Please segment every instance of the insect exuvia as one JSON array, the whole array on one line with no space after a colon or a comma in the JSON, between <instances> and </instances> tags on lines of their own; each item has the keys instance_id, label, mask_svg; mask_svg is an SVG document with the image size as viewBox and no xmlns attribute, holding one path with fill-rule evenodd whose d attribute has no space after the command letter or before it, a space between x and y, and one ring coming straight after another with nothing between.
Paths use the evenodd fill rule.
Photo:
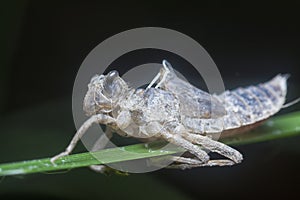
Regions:
<instances>
[{"instance_id":1,"label":"insect exuvia","mask_svg":"<svg viewBox=\"0 0 300 200\"><path fill-rule=\"evenodd\" d=\"M114 70L105 75L95 75L91 80L88 86L88 90L84 99L83 109L90 118L81 126L65 151L52 158L51 163L63 156L70 154L80 139L91 125L95 123L105 124L111 130L123 136L162 139L179 146L185 149L193 155L193 158L177 157L171 157L167 158L176 161L170 167L182 169L203 166L218 166L231 165L239 163L243 160L243 155L236 150L220 142L213 140L211 136L216 133L235 131L266 119L280 110L284 105L287 89L287 75L278 75L268 82L254 86L227 91L219 95L212 95L201 90L193 86L189 83L177 77L171 65L164 59L163 66L160 71L146 89L138 89L130 88L126 82L119 76L118 72ZM205 149L218 153L227 159L223 159L211 160ZM106 144L107 137L100 137L94 149L102 149ZM102 172L106 166L92 166L92 169ZM156 87L151 87L156 83Z\"/></svg>"}]
</instances>

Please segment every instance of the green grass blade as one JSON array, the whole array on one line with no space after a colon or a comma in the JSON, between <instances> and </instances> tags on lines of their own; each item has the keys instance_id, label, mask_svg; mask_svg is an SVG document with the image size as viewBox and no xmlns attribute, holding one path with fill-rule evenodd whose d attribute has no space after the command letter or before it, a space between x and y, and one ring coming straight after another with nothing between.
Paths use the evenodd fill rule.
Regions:
<instances>
[{"instance_id":1,"label":"green grass blade","mask_svg":"<svg viewBox=\"0 0 300 200\"><path fill-rule=\"evenodd\" d=\"M275 117L269 119L261 126L252 131L244 133L245 134L236 135L223 139L222 142L223 142L230 145L237 145L248 144L266 141L277 139L284 138L292 136L300 135L300 112L298 111L299 112L295 112L288 114Z\"/></svg>"},{"instance_id":2,"label":"green grass blade","mask_svg":"<svg viewBox=\"0 0 300 200\"><path fill-rule=\"evenodd\" d=\"M52 165L49 158L3 164L0 164L0 176L1 176L36 173L70 169L82 167L97 164L107 164L138 159L169 155L185 151L180 147L168 150L161 150L161 147L166 143L162 142L154 142L146 144L138 144L115 148L101 150L101 151L90 153L83 153L66 156L56 161L56 166ZM296 112L290 114L284 115L270 119L261 126L253 131L246 133L229 137L222 140L222 142L232 145L238 145L254 143L294 136L300 134L300 112ZM94 157L101 158L101 162Z\"/></svg>"}]
</instances>

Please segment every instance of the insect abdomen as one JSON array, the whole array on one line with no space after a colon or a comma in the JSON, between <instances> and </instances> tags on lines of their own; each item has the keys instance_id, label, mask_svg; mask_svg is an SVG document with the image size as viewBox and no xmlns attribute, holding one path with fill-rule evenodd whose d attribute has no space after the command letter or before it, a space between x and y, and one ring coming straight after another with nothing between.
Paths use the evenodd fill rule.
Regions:
<instances>
[{"instance_id":1,"label":"insect abdomen","mask_svg":"<svg viewBox=\"0 0 300 200\"><path fill-rule=\"evenodd\" d=\"M218 96L225 106L227 114L224 118L224 130L236 128L247 125L252 124L267 118L274 114L280 110L285 101L286 91L286 85L287 75L278 75L268 82L255 86L251 86L244 88L239 88L235 90L230 91L226 91Z\"/></svg>"}]
</instances>

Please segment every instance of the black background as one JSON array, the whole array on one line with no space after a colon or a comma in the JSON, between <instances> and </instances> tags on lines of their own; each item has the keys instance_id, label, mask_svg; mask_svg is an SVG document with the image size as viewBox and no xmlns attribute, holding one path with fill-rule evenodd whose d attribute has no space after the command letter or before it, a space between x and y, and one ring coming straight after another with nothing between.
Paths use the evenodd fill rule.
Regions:
<instances>
[{"instance_id":1,"label":"black background","mask_svg":"<svg viewBox=\"0 0 300 200\"><path fill-rule=\"evenodd\" d=\"M300 5L296 3L290 4L286 2L254 3L248 0L241 3L235 3L212 1L200 1L196 3L185 1L162 1L158 2L148 1L122 2L104 1L9 1L1 3L1 61L1 95L0 108L2 120L21 110L28 110L37 105L63 98L66 103L64 114L72 130L71 100L72 88L77 71L87 54L97 45L110 36L129 29L149 26L170 28L181 32L191 37L200 43L209 53L219 68L222 75L227 89L254 84L265 81L279 73L290 73L288 101L299 96L300 34L299 11ZM161 170L148 175L161 179L194 199L205 199L211 197L225 198L238 197L248 198L267 197L277 198L297 195L300 184L299 178L300 156L300 137L295 137L276 141L236 147L245 155L245 161L240 165L229 168L204 168L185 171L177 171ZM124 62L117 62L125 66L139 64L144 60L159 62L162 56L158 51L150 51L136 57L132 56ZM55 119L49 117L52 111L45 109L45 120L52 119L45 124L53 126ZM166 54L174 66L181 64L174 56ZM63 146L53 145L51 152L58 152ZM280 113L289 112L299 109L299 104ZM1 131L5 143L13 142L5 139L6 132ZM69 136L62 142L67 142L72 133L64 133ZM15 183L17 187L22 187L22 184ZM34 152L30 158L36 158Z\"/></svg>"}]
</instances>

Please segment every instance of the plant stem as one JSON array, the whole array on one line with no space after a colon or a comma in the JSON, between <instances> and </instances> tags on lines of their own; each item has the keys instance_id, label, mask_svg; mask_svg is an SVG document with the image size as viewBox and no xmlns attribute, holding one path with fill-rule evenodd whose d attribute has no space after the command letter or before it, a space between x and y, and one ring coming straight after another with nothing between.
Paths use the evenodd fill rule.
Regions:
<instances>
[{"instance_id":1,"label":"plant stem","mask_svg":"<svg viewBox=\"0 0 300 200\"><path fill-rule=\"evenodd\" d=\"M160 141L148 143L131 145L127 146L101 150L97 152L76 154L63 157L57 160L55 166L51 163L49 158L17 162L4 164L0 164L0 176L36 173L41 172L48 172L52 171L70 169L88 166L98 164L107 164L125 161L168 155L184 152L184 149L178 147L167 150L161 150L161 147L167 143ZM300 134L300 112L296 112L289 114L280 116L269 119L261 126L253 131L237 135L222 139L221 141L227 144L234 145L238 145L254 143L266 141L298 135ZM101 161L98 159L101 158Z\"/></svg>"}]
</instances>

